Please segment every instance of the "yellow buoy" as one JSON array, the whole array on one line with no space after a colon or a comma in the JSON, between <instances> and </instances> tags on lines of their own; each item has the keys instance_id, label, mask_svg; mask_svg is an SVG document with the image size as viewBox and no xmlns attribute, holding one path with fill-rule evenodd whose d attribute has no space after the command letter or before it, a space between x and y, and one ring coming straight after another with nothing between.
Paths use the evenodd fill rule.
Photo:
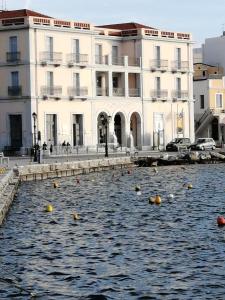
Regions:
<instances>
[{"instance_id":1,"label":"yellow buoy","mask_svg":"<svg viewBox=\"0 0 225 300\"><path fill-rule=\"evenodd\" d=\"M74 212L73 215L74 220L80 220L80 217L78 213Z\"/></svg>"},{"instance_id":2,"label":"yellow buoy","mask_svg":"<svg viewBox=\"0 0 225 300\"><path fill-rule=\"evenodd\" d=\"M59 183L57 182L53 182L53 186L54 188L58 188L59 187Z\"/></svg>"},{"instance_id":3,"label":"yellow buoy","mask_svg":"<svg viewBox=\"0 0 225 300\"><path fill-rule=\"evenodd\" d=\"M161 203L161 197L158 195L156 195L155 198L155 204L160 205Z\"/></svg>"},{"instance_id":4,"label":"yellow buoy","mask_svg":"<svg viewBox=\"0 0 225 300\"><path fill-rule=\"evenodd\" d=\"M190 189L194 188L193 187L192 184L188 184L187 188Z\"/></svg>"},{"instance_id":5,"label":"yellow buoy","mask_svg":"<svg viewBox=\"0 0 225 300\"><path fill-rule=\"evenodd\" d=\"M46 208L46 212L52 212L53 210L53 206L50 204L48 204Z\"/></svg>"}]
</instances>

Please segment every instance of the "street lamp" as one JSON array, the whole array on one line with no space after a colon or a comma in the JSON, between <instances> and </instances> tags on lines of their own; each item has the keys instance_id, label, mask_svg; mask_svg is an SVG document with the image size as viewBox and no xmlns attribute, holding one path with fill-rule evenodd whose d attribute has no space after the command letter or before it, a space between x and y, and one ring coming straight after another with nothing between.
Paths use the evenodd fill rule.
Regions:
<instances>
[{"instance_id":1,"label":"street lamp","mask_svg":"<svg viewBox=\"0 0 225 300\"><path fill-rule=\"evenodd\" d=\"M111 116L108 116L104 114L102 114L101 113L100 118L102 124L105 128L105 157L108 157L108 126L111 119Z\"/></svg>"},{"instance_id":2,"label":"street lamp","mask_svg":"<svg viewBox=\"0 0 225 300\"><path fill-rule=\"evenodd\" d=\"M33 132L34 136L34 148L33 146L34 152L34 162L37 162L37 128L36 124L37 118L37 114L35 112L32 114L33 120L33 124L34 134Z\"/></svg>"}]
</instances>

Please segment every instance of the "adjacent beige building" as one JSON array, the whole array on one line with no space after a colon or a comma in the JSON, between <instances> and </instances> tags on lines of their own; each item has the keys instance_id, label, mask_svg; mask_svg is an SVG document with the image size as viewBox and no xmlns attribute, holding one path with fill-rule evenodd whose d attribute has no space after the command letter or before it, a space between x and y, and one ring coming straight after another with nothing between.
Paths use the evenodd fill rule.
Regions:
<instances>
[{"instance_id":1,"label":"adjacent beige building","mask_svg":"<svg viewBox=\"0 0 225 300\"><path fill-rule=\"evenodd\" d=\"M41 143L56 146L66 141L75 147L87 146L94 149L105 142L106 135L110 144L119 144L122 148L133 146L139 149L145 149L164 148L165 144L175 137L189 137L194 140L193 64L191 35L187 33L160 30L136 23L128 23L97 26L83 22L59 20L28 10L0 11L0 148L8 147L14 149L19 149L23 152L34 144L34 127L32 114L37 113L37 129L41 134ZM111 117L107 136L101 120L101 114Z\"/></svg>"},{"instance_id":2,"label":"adjacent beige building","mask_svg":"<svg viewBox=\"0 0 225 300\"><path fill-rule=\"evenodd\" d=\"M220 145L225 143L225 78L223 74L223 68L221 67L204 64L194 64L194 87L195 109L195 130L196 137L211 137Z\"/></svg>"}]
</instances>

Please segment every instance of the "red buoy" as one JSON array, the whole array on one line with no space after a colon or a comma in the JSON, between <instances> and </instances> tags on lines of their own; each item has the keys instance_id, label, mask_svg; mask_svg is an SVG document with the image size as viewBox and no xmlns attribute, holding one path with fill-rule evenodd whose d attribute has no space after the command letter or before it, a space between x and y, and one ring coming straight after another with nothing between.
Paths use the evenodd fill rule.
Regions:
<instances>
[{"instance_id":1,"label":"red buoy","mask_svg":"<svg viewBox=\"0 0 225 300\"><path fill-rule=\"evenodd\" d=\"M224 226L225 224L225 218L222 216L218 216L217 221L218 226Z\"/></svg>"},{"instance_id":2,"label":"red buoy","mask_svg":"<svg viewBox=\"0 0 225 300\"><path fill-rule=\"evenodd\" d=\"M127 173L129 176L131 174L131 170L128 170Z\"/></svg>"}]
</instances>

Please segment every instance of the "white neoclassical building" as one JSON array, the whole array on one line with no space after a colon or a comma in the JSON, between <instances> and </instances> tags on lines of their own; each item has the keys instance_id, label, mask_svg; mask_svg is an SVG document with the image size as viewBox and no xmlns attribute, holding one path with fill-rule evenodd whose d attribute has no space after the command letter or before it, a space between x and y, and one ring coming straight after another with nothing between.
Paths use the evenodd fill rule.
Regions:
<instances>
[{"instance_id":1,"label":"white neoclassical building","mask_svg":"<svg viewBox=\"0 0 225 300\"><path fill-rule=\"evenodd\" d=\"M58 145L68 141L73 146L87 146L94 147L105 142L106 132L101 120L101 114L111 117L108 128L108 135L109 142L117 142L122 147L128 147L132 136L134 146L140 149L152 149L159 146L163 148L165 144L175 137L189 137L194 140L193 64L191 35L187 33L160 30L136 23L128 23L97 26L82 22L59 20L28 10L0 11L0 148L25 149L31 147L34 141L34 127L32 114L37 113L37 129L41 134L41 143L45 142L49 145Z\"/></svg>"}]
</instances>

